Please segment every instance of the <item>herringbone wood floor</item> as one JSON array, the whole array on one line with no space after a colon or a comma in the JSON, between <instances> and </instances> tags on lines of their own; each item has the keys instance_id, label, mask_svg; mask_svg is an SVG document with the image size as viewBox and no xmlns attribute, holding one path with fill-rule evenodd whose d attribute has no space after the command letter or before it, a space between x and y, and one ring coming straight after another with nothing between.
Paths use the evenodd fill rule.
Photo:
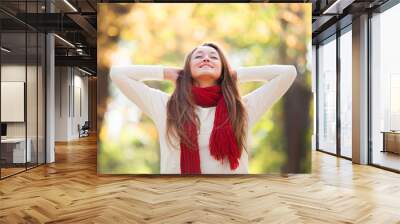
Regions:
<instances>
[{"instance_id":1,"label":"herringbone wood floor","mask_svg":"<svg viewBox=\"0 0 400 224\"><path fill-rule=\"evenodd\" d=\"M56 163L40 167L4 180L0 181L0 223L178 223L386 223L400 223L400 175L368 166L351 165L351 162L318 152L313 152L313 173L309 175L294 175L287 177L268 175L258 176L214 177L195 177L183 178L175 177L115 176L96 176L96 141L93 137L68 144L58 144L56 148Z\"/></svg>"}]
</instances>

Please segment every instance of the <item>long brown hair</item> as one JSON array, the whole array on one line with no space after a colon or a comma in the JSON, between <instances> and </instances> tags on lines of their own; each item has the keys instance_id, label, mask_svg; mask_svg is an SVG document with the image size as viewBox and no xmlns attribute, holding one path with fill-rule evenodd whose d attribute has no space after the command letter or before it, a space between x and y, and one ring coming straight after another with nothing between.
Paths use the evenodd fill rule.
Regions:
<instances>
[{"instance_id":1,"label":"long brown hair","mask_svg":"<svg viewBox=\"0 0 400 224\"><path fill-rule=\"evenodd\" d=\"M186 57L183 70L176 81L176 87L167 104L167 140L172 144L171 137L178 139L189 146L190 148L194 148L194 143L190 141L185 129L185 122L194 123L199 130L200 121L195 111L195 107L196 105L192 97L191 89L194 82L190 68L190 64L191 56L197 48L194 48ZM216 44L210 43L205 43L201 46L208 46L214 48L218 53L221 60L222 68L221 75L217 82L221 87L222 92L227 108L229 116L237 143L238 148L243 152L243 149L247 151L246 145L247 113L239 93L237 81L230 73L227 60L221 49Z\"/></svg>"}]
</instances>

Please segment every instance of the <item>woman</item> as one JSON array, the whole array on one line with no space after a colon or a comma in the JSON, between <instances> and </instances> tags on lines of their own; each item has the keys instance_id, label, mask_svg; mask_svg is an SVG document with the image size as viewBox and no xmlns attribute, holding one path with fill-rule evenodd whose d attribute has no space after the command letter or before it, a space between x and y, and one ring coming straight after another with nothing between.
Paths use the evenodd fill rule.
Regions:
<instances>
[{"instance_id":1,"label":"woman","mask_svg":"<svg viewBox=\"0 0 400 224\"><path fill-rule=\"evenodd\" d=\"M160 149L160 174L244 174L248 173L248 151L246 147L249 143L247 136L250 129L269 108L286 92L296 78L297 73L294 66L286 65L273 65L239 68L235 71L231 68L222 51L217 45L210 43L205 43L191 51L186 58L183 69L158 66L141 65L121 66L112 66L110 73L111 79L121 90L128 97L146 114L153 120L159 133ZM157 89L152 88L141 82L145 80L169 80L175 82L176 88L171 96ZM253 91L242 98L239 94L237 81L268 81L264 85Z\"/></svg>"}]
</instances>

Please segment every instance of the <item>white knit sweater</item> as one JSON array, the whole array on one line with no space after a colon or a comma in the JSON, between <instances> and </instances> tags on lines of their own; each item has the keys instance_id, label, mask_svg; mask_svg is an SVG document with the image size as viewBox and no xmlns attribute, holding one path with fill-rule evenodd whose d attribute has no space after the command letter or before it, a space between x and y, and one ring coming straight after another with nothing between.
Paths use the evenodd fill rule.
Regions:
<instances>
[{"instance_id":1,"label":"white knit sweater","mask_svg":"<svg viewBox=\"0 0 400 224\"><path fill-rule=\"evenodd\" d=\"M110 73L111 79L127 97L131 100L146 114L153 120L158 130L160 145L160 174L180 174L180 149L167 144L166 129L166 106L170 96L161 90L152 88L143 83L144 80L163 80L163 67L158 65L132 65L128 66L112 66ZM248 124L247 133L259 119L288 89L296 78L297 73L295 67L290 65L267 65L266 66L244 67L236 69L239 82L254 81L258 81L267 82L242 98L248 114ZM200 154L201 172L204 174L244 174L248 173L248 160L249 156L244 150L239 162L239 167L235 170L230 170L229 163L222 164L211 156L209 152L209 138L213 127L215 107L204 108L197 106L196 111L201 123L198 139ZM248 145L251 136L248 135ZM248 148L248 153L252 150Z\"/></svg>"}]
</instances>

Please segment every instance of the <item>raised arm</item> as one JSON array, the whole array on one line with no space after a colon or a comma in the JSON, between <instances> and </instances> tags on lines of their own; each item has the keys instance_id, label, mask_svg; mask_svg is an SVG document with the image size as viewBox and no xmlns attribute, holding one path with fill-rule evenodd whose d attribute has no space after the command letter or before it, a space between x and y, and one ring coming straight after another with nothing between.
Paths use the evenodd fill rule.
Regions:
<instances>
[{"instance_id":1,"label":"raised arm","mask_svg":"<svg viewBox=\"0 0 400 224\"><path fill-rule=\"evenodd\" d=\"M247 108L249 119L249 123L250 127L254 125L261 117L278 99L282 97L292 84L295 79L297 75L296 68L292 65L264 65L266 66L243 67L236 70L238 82L257 81L267 82L260 87L244 96L243 100Z\"/></svg>"},{"instance_id":2,"label":"raised arm","mask_svg":"<svg viewBox=\"0 0 400 224\"><path fill-rule=\"evenodd\" d=\"M146 114L154 121L156 122L162 117L160 113L165 113L165 107L169 96L165 93L158 89L152 88L143 83L142 81L149 80L164 80L164 67L157 65L129 65L127 66L112 66L110 70L110 78L117 86L122 92L125 95L132 101Z\"/></svg>"}]
</instances>

